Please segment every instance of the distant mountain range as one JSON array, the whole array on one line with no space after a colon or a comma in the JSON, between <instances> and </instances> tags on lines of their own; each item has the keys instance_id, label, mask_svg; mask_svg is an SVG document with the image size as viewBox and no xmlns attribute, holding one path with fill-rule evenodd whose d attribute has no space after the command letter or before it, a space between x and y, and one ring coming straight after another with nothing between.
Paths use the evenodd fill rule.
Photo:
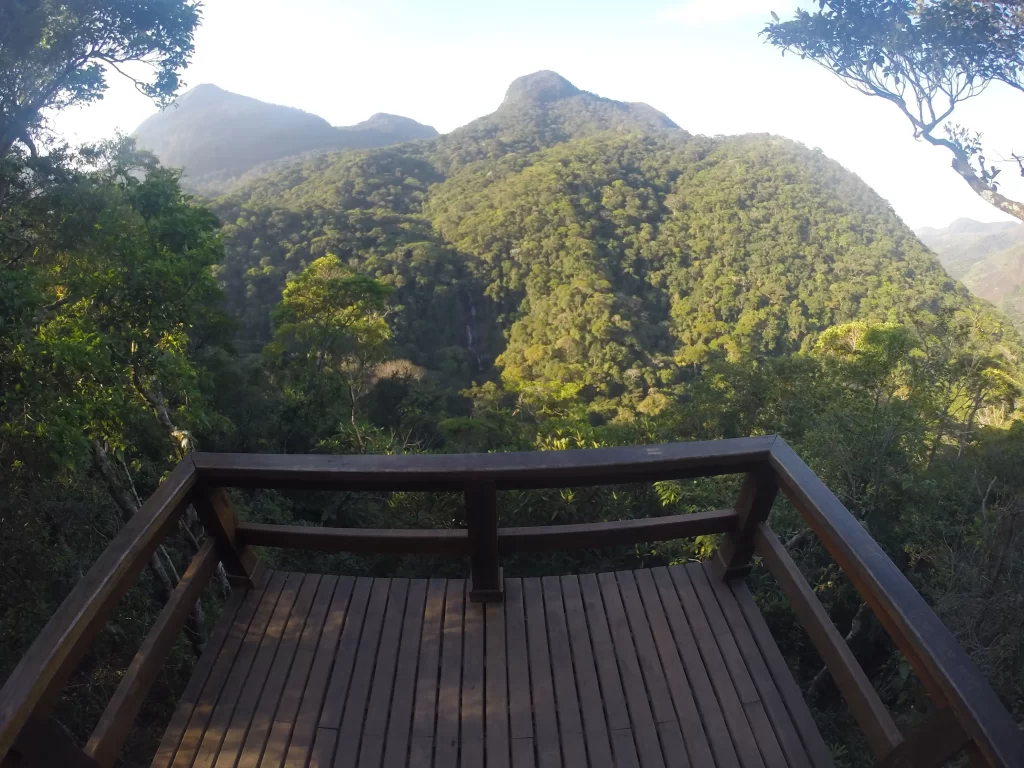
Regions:
<instances>
[{"instance_id":1,"label":"distant mountain range","mask_svg":"<svg viewBox=\"0 0 1024 768\"><path fill-rule=\"evenodd\" d=\"M184 169L186 186L191 189L211 193L222 191L247 172L266 164L314 151L375 148L417 139L432 138L439 135L434 128L401 116L379 113L354 126L334 127L321 117L293 108L271 104L224 90L214 85L206 84L196 87L179 97L175 105L148 118L134 132L138 145L154 153L164 165Z\"/></svg>"},{"instance_id":2,"label":"distant mountain range","mask_svg":"<svg viewBox=\"0 0 1024 768\"><path fill-rule=\"evenodd\" d=\"M1004 310L1020 328L1024 331L1024 223L1012 222L983 223L968 219L959 219L946 228L922 228L916 232L919 238L938 255L939 259L950 275L960 280L975 294L992 302Z\"/></svg>"}]
</instances>

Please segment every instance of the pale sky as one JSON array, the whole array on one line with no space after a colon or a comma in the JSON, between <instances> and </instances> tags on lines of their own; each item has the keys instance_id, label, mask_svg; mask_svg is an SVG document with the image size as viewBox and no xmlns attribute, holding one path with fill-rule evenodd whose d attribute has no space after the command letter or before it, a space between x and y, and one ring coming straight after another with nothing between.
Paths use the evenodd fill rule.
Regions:
<instances>
[{"instance_id":1,"label":"pale sky","mask_svg":"<svg viewBox=\"0 0 1024 768\"><path fill-rule=\"evenodd\" d=\"M204 0L204 22L196 37L196 54L184 77L189 87L206 82L269 102L301 108L340 126L355 123L379 111L408 116L446 132L496 109L512 79L542 69L553 69L581 88L617 100L647 102L690 132L703 134L774 133L817 147L859 175L888 201L910 226L943 226L962 216L989 222L1008 218L979 199L949 167L950 153L914 140L909 124L893 105L855 92L811 62L783 56L757 36L772 12L788 18L797 0L519 0L515 3L493 3L476 0L288 0ZM107 96L100 104L59 114L52 125L71 141L88 141L112 135L117 129L130 133L155 107L128 84L113 75ZM959 121L983 132L992 157L1024 150L1024 139L1012 129L1024 124L1024 94L998 85L957 110ZM1024 183L1009 165L1003 172L1005 194L1024 199Z\"/></svg>"}]
</instances>

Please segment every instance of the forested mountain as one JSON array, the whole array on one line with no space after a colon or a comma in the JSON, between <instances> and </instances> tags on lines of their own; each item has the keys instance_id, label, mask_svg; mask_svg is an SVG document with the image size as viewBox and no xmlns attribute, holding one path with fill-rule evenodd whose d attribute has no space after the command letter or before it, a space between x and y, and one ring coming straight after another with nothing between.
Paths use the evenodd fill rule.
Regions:
<instances>
[{"instance_id":1,"label":"forested mountain","mask_svg":"<svg viewBox=\"0 0 1024 768\"><path fill-rule=\"evenodd\" d=\"M268 342L274 329L269 315L288 279L327 253L393 288L395 343L400 355L468 380L486 376L495 362L511 388L576 387L607 414L621 407L655 410L701 365L717 358L734 361L810 350L824 329L857 319L933 325L961 310L983 310L940 266L881 198L851 173L819 153L782 138L764 135L710 138L692 136L649 107L615 102L580 91L552 72L517 79L497 112L432 141L366 152L322 155L253 181L214 203L224 223L226 258L218 269L232 313L241 319L240 342L254 350Z\"/></svg>"},{"instance_id":2,"label":"forested mountain","mask_svg":"<svg viewBox=\"0 0 1024 768\"><path fill-rule=\"evenodd\" d=\"M297 109L271 104L224 90L214 85L203 84L181 95L175 104L145 120L133 134L140 148L152 151L166 167L184 169L186 183L191 188L211 192L225 189L239 176L266 163L312 151L378 147L438 135L433 128L404 117L379 113L353 126L333 127L324 119Z\"/></svg>"},{"instance_id":3,"label":"forested mountain","mask_svg":"<svg viewBox=\"0 0 1024 768\"><path fill-rule=\"evenodd\" d=\"M1024 330L1024 224L1013 222L982 223L967 219L959 219L946 228L924 228L916 232L921 240L938 255L939 259L950 274L961 281L975 294L994 303L1007 313L1020 330Z\"/></svg>"}]
</instances>

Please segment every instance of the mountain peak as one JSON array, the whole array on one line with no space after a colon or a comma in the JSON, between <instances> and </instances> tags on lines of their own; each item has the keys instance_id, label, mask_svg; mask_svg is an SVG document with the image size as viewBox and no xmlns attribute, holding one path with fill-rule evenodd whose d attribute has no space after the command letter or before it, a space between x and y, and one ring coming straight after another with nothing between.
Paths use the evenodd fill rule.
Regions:
<instances>
[{"instance_id":1,"label":"mountain peak","mask_svg":"<svg viewBox=\"0 0 1024 768\"><path fill-rule=\"evenodd\" d=\"M570 97L582 92L566 79L551 70L543 70L520 77L513 81L507 90L503 104L526 99L537 101L554 101Z\"/></svg>"}]
</instances>

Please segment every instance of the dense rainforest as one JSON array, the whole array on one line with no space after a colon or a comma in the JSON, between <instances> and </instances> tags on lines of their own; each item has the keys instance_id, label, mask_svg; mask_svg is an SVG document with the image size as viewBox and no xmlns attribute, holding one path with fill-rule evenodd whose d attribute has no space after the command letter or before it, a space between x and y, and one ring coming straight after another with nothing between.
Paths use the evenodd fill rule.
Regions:
<instances>
[{"instance_id":1,"label":"dense rainforest","mask_svg":"<svg viewBox=\"0 0 1024 768\"><path fill-rule=\"evenodd\" d=\"M0 556L0 677L8 673L63 597L175 462L189 451L376 453L555 450L779 433L785 437L878 540L954 632L1019 721L1024 718L1024 450L1022 342L1009 319L954 280L876 192L824 154L776 136L694 137L649 106L610 101L578 89L552 72L516 80L498 111L444 136L387 147L305 155L218 196L198 199L182 192L180 175L125 139L78 150L59 146L42 155L16 145L0 162ZM917 679L837 566L784 501L778 501L772 522L903 728L922 721L930 705ZM190 517L153 560L67 688L54 717L77 739L87 735L158 608L203 533ZM684 513L732 504L738 479L719 478L619 487L500 493L499 512L505 525L554 524ZM462 527L458 496L248 491L235 495L243 516L262 521L377 527ZM859 733L783 596L756 568L756 595L840 765L871 764ZM125 765L145 765L224 595L217 584L197 607L122 757ZM519 575L585 572L707 558L717 541L705 538L646 546L509 558L505 571ZM346 574L462 575L466 564L444 558L333 556L268 550L262 555L275 565Z\"/></svg>"}]
</instances>

